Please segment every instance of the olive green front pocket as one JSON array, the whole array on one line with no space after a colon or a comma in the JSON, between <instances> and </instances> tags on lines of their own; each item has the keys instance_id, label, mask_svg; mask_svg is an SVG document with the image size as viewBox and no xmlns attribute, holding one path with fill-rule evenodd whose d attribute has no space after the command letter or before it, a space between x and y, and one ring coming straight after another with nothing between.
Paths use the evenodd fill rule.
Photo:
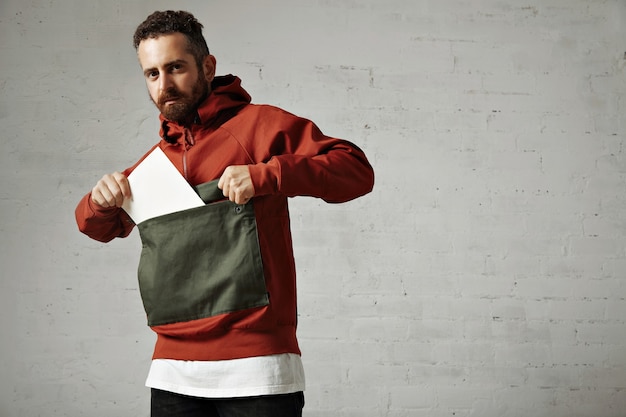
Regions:
<instances>
[{"instance_id":1,"label":"olive green front pocket","mask_svg":"<svg viewBox=\"0 0 626 417\"><path fill-rule=\"evenodd\" d=\"M150 326L160 325L193 320L246 309L268 305L269 301L264 277L253 204L237 205L227 200L146 220L138 225L142 243L142 251L138 270L140 291ZM210 194L216 194L216 181L198 186L197 190L205 202Z\"/></svg>"}]
</instances>

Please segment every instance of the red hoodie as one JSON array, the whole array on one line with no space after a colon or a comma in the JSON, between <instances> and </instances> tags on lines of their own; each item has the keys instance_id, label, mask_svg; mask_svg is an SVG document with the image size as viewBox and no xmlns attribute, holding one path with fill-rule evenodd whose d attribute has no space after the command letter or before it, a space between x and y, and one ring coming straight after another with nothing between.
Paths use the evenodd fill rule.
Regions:
<instances>
[{"instance_id":1,"label":"red hoodie","mask_svg":"<svg viewBox=\"0 0 626 417\"><path fill-rule=\"evenodd\" d=\"M323 135L314 123L272 106L250 104L250 97L240 84L239 78L230 75L214 79L212 93L199 108L196 123L186 127L161 117L161 141L157 144L192 186L215 180L231 165L248 165L255 190L254 211L266 286L271 303L265 306L189 321L153 326L157 339L153 358L188 360L223 360L283 353L300 353L296 337L296 291L295 268L289 220L287 197L298 196L319 197L330 203L345 202L370 192L374 181L373 171L363 152L352 143ZM91 202L91 195L87 194L79 203L75 213L79 229L92 238L104 242L128 235L135 225L125 212L118 208L102 208ZM151 152L154 147L132 167L123 171L126 176Z\"/></svg>"}]
</instances>

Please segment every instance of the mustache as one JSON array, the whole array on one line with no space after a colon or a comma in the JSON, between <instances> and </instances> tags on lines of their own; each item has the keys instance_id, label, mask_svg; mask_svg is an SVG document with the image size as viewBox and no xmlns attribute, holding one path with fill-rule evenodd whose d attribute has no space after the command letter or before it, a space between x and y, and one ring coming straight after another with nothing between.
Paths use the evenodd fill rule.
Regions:
<instances>
[{"instance_id":1,"label":"mustache","mask_svg":"<svg viewBox=\"0 0 626 417\"><path fill-rule=\"evenodd\" d=\"M158 104L162 105L166 103L167 101L172 100L179 99L184 97L184 94L183 94L176 89L175 88L171 88L162 93L158 98Z\"/></svg>"}]
</instances>

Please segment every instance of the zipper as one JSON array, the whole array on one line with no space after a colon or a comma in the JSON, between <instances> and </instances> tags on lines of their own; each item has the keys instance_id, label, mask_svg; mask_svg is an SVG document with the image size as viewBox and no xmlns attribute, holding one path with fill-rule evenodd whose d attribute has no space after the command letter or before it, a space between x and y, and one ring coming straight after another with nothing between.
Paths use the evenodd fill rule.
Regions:
<instances>
[{"instance_id":1,"label":"zipper","mask_svg":"<svg viewBox=\"0 0 626 417\"><path fill-rule=\"evenodd\" d=\"M185 143L184 147L183 156L183 174L184 178L188 181L187 159L187 146Z\"/></svg>"},{"instance_id":2,"label":"zipper","mask_svg":"<svg viewBox=\"0 0 626 417\"><path fill-rule=\"evenodd\" d=\"M195 144L195 140L191 132L188 128L184 128L184 136L183 167L183 175L186 180L189 180L188 176L187 155L188 150Z\"/></svg>"}]
</instances>

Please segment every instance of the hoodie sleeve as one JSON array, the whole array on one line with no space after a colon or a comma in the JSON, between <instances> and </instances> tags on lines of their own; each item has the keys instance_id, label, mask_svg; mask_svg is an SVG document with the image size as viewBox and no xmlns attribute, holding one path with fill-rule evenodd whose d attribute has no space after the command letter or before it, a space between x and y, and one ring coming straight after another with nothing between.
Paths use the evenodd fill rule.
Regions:
<instances>
[{"instance_id":1,"label":"hoodie sleeve","mask_svg":"<svg viewBox=\"0 0 626 417\"><path fill-rule=\"evenodd\" d=\"M261 117L260 122L264 127L258 130L264 137L257 140L267 145L269 160L263 163L254 164L249 167L256 194L262 195L279 193L290 197L297 196L309 196L321 198L330 203L339 203L351 200L368 193L373 189L374 179L374 172L363 151L353 143L324 135L314 123L276 108L269 107L269 111Z\"/></svg>"},{"instance_id":2,"label":"hoodie sleeve","mask_svg":"<svg viewBox=\"0 0 626 417\"><path fill-rule=\"evenodd\" d=\"M75 216L79 230L93 239L103 242L108 242L117 237L125 237L129 235L135 225L123 209L119 208L103 208L99 207L91 201L91 191L81 199L76 208L75 212Z\"/></svg>"}]
</instances>

